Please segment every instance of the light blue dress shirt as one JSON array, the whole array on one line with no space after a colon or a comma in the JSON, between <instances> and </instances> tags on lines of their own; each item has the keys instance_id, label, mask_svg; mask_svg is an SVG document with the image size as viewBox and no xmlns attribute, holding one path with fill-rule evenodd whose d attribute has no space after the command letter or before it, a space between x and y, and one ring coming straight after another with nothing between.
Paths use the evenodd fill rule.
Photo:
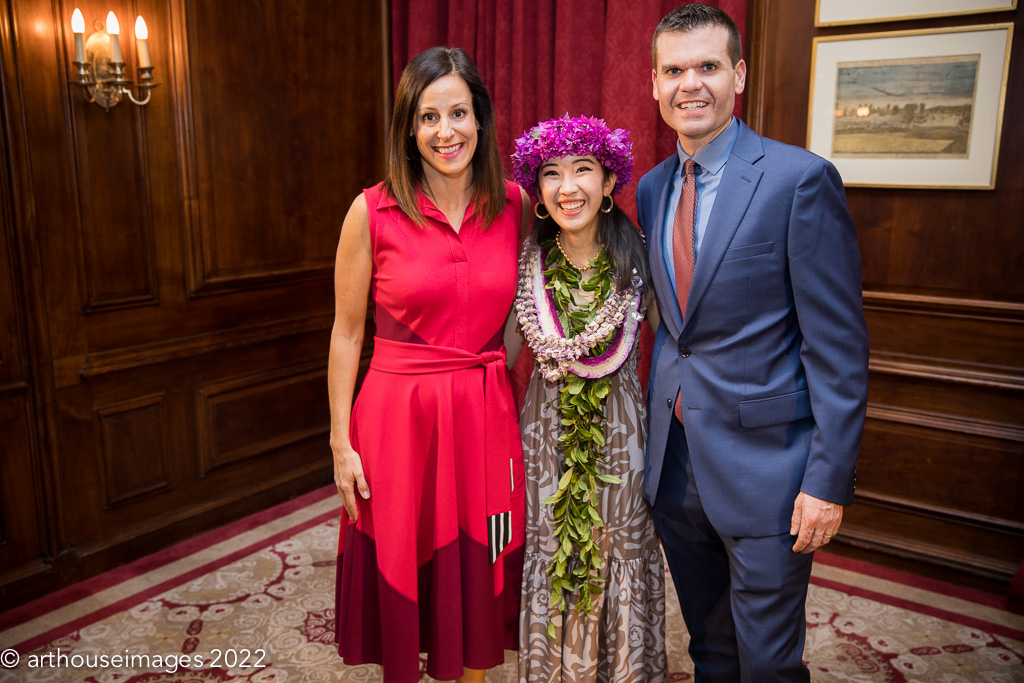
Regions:
<instances>
[{"instance_id":1,"label":"light blue dress shirt","mask_svg":"<svg viewBox=\"0 0 1024 683\"><path fill-rule=\"evenodd\" d=\"M696 174L696 186L698 195L695 258L699 258L700 249L723 173L722 172L738 136L739 127L734 117L729 126L692 157L699 169ZM682 148L681 144L677 139L677 153L679 157L679 171L673 179L673 184L665 216L664 242L662 252L664 256L666 268L674 291L676 286L673 252L673 235L675 212L682 190L684 177L683 168L686 160L691 158Z\"/></svg>"}]
</instances>

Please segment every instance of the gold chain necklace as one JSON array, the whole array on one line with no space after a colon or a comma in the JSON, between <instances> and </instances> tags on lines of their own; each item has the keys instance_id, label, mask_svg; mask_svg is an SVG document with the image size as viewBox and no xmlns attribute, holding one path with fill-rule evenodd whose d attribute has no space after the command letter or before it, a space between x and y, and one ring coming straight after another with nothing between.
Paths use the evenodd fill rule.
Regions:
<instances>
[{"instance_id":1,"label":"gold chain necklace","mask_svg":"<svg viewBox=\"0 0 1024 683\"><path fill-rule=\"evenodd\" d=\"M555 237L555 242L558 249L566 260L568 264L582 274L585 271L590 269L590 262L594 257L588 259L586 268L581 267L574 262L568 255L560 243L560 239L559 239L561 231L559 230ZM600 249L599 247L598 253L600 253Z\"/></svg>"}]
</instances>

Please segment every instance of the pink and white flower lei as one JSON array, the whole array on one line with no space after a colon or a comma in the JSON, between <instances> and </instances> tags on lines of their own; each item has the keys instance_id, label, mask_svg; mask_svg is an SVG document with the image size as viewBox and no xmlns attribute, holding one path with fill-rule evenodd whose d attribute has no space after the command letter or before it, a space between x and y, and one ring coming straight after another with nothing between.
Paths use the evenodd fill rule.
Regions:
<instances>
[{"instance_id":1,"label":"pink and white flower lei","mask_svg":"<svg viewBox=\"0 0 1024 683\"><path fill-rule=\"evenodd\" d=\"M558 382L570 372L582 378L594 379L606 376L616 371L624 362L633 348L644 316L641 307L641 295L638 289L621 290L617 288L587 324L584 332L572 338L566 338L551 291L547 287L540 247L534 244L526 244L520 265L520 279L515 305L518 321L537 362L542 376L549 381ZM585 355L614 333L614 337L605 352L595 358Z\"/></svg>"}]
</instances>

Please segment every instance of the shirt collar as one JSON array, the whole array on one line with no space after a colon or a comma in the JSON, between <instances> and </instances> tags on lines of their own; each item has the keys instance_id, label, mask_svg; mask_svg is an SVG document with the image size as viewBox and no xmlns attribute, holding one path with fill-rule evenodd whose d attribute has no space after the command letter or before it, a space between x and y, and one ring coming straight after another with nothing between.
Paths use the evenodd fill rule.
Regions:
<instances>
[{"instance_id":1,"label":"shirt collar","mask_svg":"<svg viewBox=\"0 0 1024 683\"><path fill-rule=\"evenodd\" d=\"M426 195L417 187L417 199L420 210L425 216L430 216L447 224L447 219ZM381 190L376 209L381 210L399 206L391 193L384 190L381 183ZM512 203L518 196L518 187L509 181L505 181L506 201ZM476 214L475 202L471 201L464 217L463 223Z\"/></svg>"},{"instance_id":2,"label":"shirt collar","mask_svg":"<svg viewBox=\"0 0 1024 683\"><path fill-rule=\"evenodd\" d=\"M739 126L735 117L733 117L728 127L695 154L692 158L701 169L716 175L721 171L728 159L738 136ZM681 142L677 140L677 152L680 164L680 174L686 160L692 157L682 149Z\"/></svg>"},{"instance_id":3,"label":"shirt collar","mask_svg":"<svg viewBox=\"0 0 1024 683\"><path fill-rule=\"evenodd\" d=\"M417 204L421 214L425 217L431 218L445 224L448 223L447 219L426 194L419 188L417 188ZM376 208L380 210L391 208L398 208L398 203L390 192L382 191L378 200ZM463 221L464 225L476 212L475 203L471 201L467 208Z\"/></svg>"}]
</instances>

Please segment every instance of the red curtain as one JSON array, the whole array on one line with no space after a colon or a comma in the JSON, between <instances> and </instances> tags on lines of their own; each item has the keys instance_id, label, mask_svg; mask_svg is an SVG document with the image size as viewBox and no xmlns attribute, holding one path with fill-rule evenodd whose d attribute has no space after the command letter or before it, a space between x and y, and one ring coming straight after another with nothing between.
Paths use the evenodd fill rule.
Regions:
<instances>
[{"instance_id":1,"label":"red curtain","mask_svg":"<svg viewBox=\"0 0 1024 683\"><path fill-rule=\"evenodd\" d=\"M515 139L538 122L564 114L596 116L605 119L609 126L629 129L633 143L634 178L616 200L635 221L635 186L639 177L674 150L675 134L663 123L652 95L650 43L652 33L663 16L682 3L663 0L409 0L392 0L392 50L395 86L408 59L435 44L462 48L473 58L495 101L498 138L507 167ZM745 35L748 0L708 0L731 15ZM527 357L517 365L514 374L519 396L530 368ZM645 385L649 367L649 354L644 352L640 370ZM651 342L646 327L640 348L648 351Z\"/></svg>"}]
</instances>

